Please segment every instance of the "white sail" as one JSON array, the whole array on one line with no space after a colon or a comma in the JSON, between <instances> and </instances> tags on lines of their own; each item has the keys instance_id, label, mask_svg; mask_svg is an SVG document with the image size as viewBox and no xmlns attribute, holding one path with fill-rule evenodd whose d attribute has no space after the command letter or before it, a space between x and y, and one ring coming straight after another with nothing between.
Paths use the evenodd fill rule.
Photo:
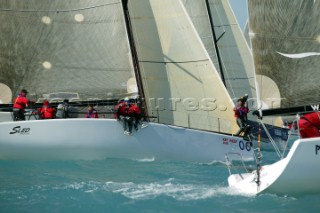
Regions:
<instances>
[{"instance_id":1,"label":"white sail","mask_svg":"<svg viewBox=\"0 0 320 213\"><path fill-rule=\"evenodd\" d=\"M248 45L247 44L243 34L235 16L232 10L228 0L209 0L210 11L211 11L215 33L217 38L221 37L217 43L222 61L222 66L226 81L226 86L230 95L234 100L247 93L251 99L249 102L250 107L255 105L256 95L256 91L254 66L252 54Z\"/></svg>"},{"instance_id":2,"label":"white sail","mask_svg":"<svg viewBox=\"0 0 320 213\"><path fill-rule=\"evenodd\" d=\"M0 61L0 82L8 86L15 96L21 88L26 88L29 92L29 97L39 98L43 93L62 92L76 92L85 100L89 98L108 98L107 94L127 93L126 82L134 76L131 56L125 24L121 0L106 0L72 1L57 0L47 1L37 0L27 1L11 0L9 1L1 1L0 8L0 36L1 40L0 47L1 54Z\"/></svg>"},{"instance_id":3,"label":"white sail","mask_svg":"<svg viewBox=\"0 0 320 213\"><path fill-rule=\"evenodd\" d=\"M256 107L256 95L254 75L253 59L250 49L246 43L243 34L228 2L224 0L204 0L200 1L194 0L183 0L184 4L193 23L196 28L198 33L201 38L203 43L222 79L225 83L230 96L235 103L237 99L245 94L249 94L249 107ZM249 118L254 119L250 113ZM216 45L218 49L214 49Z\"/></svg>"},{"instance_id":4,"label":"white sail","mask_svg":"<svg viewBox=\"0 0 320 213\"><path fill-rule=\"evenodd\" d=\"M233 115L233 104L218 74L181 1L174 1L166 0L162 1L152 0L132 0L128 2L135 43L136 44L144 90L149 112L157 116L160 122L164 123L193 128L226 132L233 132L237 129Z\"/></svg>"},{"instance_id":5,"label":"white sail","mask_svg":"<svg viewBox=\"0 0 320 213\"><path fill-rule=\"evenodd\" d=\"M209 17L208 10L205 0L182 0L183 4L187 11L189 16L192 21L195 28L196 28L197 32L211 59L216 69L219 73L221 76L219 63L215 46L214 42L215 43L213 35L212 28Z\"/></svg>"},{"instance_id":6,"label":"white sail","mask_svg":"<svg viewBox=\"0 0 320 213\"><path fill-rule=\"evenodd\" d=\"M248 94L250 98L250 102L251 106L255 104L256 96L253 61L252 55L250 49L246 43L245 39L234 14L227 0L204 0L200 1L196 0L183 0L184 4L193 23L196 28L199 35L216 68L219 72L221 76L225 81L227 89L231 98L235 101L241 96ZM217 50L219 53L222 67L221 69L218 61ZM218 50L215 49L215 42L217 42ZM212 18L210 24L210 15ZM218 40L215 41L214 36Z\"/></svg>"}]
</instances>

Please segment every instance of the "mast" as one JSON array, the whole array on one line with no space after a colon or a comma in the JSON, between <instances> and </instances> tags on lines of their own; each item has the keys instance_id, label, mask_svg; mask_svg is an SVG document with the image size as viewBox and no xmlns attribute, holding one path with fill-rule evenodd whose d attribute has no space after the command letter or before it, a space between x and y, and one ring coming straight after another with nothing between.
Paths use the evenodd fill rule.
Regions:
<instances>
[{"instance_id":1,"label":"mast","mask_svg":"<svg viewBox=\"0 0 320 213\"><path fill-rule=\"evenodd\" d=\"M143 110L146 119L147 117L147 106L146 102L145 97L142 80L139 64L138 57L134 41L132 30L132 26L131 24L129 11L128 6L128 0L121 0L122 2L123 9L124 13L126 28L128 34L128 38L131 52L133 63L136 80L138 88L138 93L140 97L144 111Z\"/></svg>"},{"instance_id":2,"label":"mast","mask_svg":"<svg viewBox=\"0 0 320 213\"><path fill-rule=\"evenodd\" d=\"M222 81L225 87L226 87L226 83L223 70L222 62L219 49L217 43L220 39L225 33L221 34L219 38L217 38L215 32L213 23L213 19L211 14L210 3L209 5L209 0L205 0L207 12L208 13L209 21L210 24L213 37L215 49L216 51L218 62L220 70L221 76Z\"/></svg>"}]
</instances>

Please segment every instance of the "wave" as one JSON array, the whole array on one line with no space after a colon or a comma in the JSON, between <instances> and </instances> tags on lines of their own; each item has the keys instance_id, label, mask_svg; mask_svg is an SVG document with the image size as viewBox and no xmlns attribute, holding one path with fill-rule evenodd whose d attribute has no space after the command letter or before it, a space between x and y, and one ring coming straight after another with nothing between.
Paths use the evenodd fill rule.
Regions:
<instances>
[{"instance_id":1,"label":"wave","mask_svg":"<svg viewBox=\"0 0 320 213\"><path fill-rule=\"evenodd\" d=\"M141 162L154 162L155 161L155 157L151 157L153 158L147 158L137 159L133 159L134 161Z\"/></svg>"},{"instance_id":2,"label":"wave","mask_svg":"<svg viewBox=\"0 0 320 213\"><path fill-rule=\"evenodd\" d=\"M126 197L136 200L142 200L153 199L160 196L166 196L181 201L202 200L210 198L222 196L226 195L233 196L244 196L253 197L249 194L245 194L241 193L235 189L229 187L223 186L214 186L198 184L183 184L176 182L174 178L171 178L167 180L162 182L144 183L137 184L132 182L118 183L120 182L105 182L105 190L114 192L115 193L119 193Z\"/></svg>"},{"instance_id":3,"label":"wave","mask_svg":"<svg viewBox=\"0 0 320 213\"><path fill-rule=\"evenodd\" d=\"M209 163L198 163L198 165L205 166L226 166L228 163L225 161L213 161Z\"/></svg>"}]
</instances>

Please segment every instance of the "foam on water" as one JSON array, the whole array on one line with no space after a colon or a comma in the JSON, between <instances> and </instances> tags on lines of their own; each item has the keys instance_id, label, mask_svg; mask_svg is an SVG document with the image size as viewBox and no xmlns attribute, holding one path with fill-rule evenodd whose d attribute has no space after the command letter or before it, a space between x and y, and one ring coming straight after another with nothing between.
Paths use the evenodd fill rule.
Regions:
<instances>
[{"instance_id":1,"label":"foam on water","mask_svg":"<svg viewBox=\"0 0 320 213\"><path fill-rule=\"evenodd\" d=\"M226 166L227 164L227 162L225 161L213 161L209 163L198 163L198 165L207 166Z\"/></svg>"},{"instance_id":2,"label":"foam on water","mask_svg":"<svg viewBox=\"0 0 320 213\"><path fill-rule=\"evenodd\" d=\"M141 162L154 162L155 161L155 157L150 157L152 158L147 158L137 159L133 159L134 161Z\"/></svg>"},{"instance_id":3,"label":"foam on water","mask_svg":"<svg viewBox=\"0 0 320 213\"><path fill-rule=\"evenodd\" d=\"M147 183L121 182L112 182L114 181L100 182L93 181L85 182L75 182L56 185L49 185L33 186L27 191L31 192L42 191L40 192L51 191L59 191L63 192L71 190L76 190L85 193L92 193L104 191L119 194L133 200L145 200L154 199L161 196L165 196L181 201L204 200L210 198L218 197L226 195L231 196L250 196L248 195L242 194L232 188L216 185L216 186L200 184L184 184L180 183L173 178L164 181ZM17 195L19 199L28 199L24 194L19 191L0 191L1 194L6 195L6 194Z\"/></svg>"}]
</instances>

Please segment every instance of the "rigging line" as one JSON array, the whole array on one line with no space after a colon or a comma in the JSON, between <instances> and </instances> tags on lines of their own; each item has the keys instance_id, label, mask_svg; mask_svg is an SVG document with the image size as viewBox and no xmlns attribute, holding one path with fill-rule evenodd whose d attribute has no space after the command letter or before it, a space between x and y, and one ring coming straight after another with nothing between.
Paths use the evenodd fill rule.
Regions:
<instances>
[{"instance_id":1,"label":"rigging line","mask_svg":"<svg viewBox=\"0 0 320 213\"><path fill-rule=\"evenodd\" d=\"M144 63L152 63L167 64L175 64L188 63L201 62L206 61L210 61L207 59L200 59L200 60L184 61L175 61L171 62L159 61L149 61L139 60L139 62Z\"/></svg>"},{"instance_id":2,"label":"rigging line","mask_svg":"<svg viewBox=\"0 0 320 213\"><path fill-rule=\"evenodd\" d=\"M114 3L109 3L98 5L90 6L81 8L65 10L64 9L52 10L27 10L11 9L0 9L0 12L72 12L76 11L87 10L102 7L116 4L120 4L120 2L112 2Z\"/></svg>"}]
</instances>

